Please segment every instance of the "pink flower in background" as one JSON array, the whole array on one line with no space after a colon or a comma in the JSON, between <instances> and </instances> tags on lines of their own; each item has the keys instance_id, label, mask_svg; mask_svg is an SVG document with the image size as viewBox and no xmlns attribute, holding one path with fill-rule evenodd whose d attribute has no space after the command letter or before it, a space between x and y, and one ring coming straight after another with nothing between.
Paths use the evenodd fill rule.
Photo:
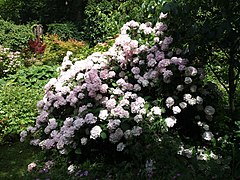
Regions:
<instances>
[{"instance_id":1,"label":"pink flower in background","mask_svg":"<svg viewBox=\"0 0 240 180\"><path fill-rule=\"evenodd\" d=\"M115 99L109 99L106 103L106 108L110 110L114 108L115 108L115 107L117 103Z\"/></svg>"},{"instance_id":2,"label":"pink flower in background","mask_svg":"<svg viewBox=\"0 0 240 180\"><path fill-rule=\"evenodd\" d=\"M204 111L206 114L207 115L211 116L215 113L215 109L211 106L206 106L204 110Z\"/></svg>"},{"instance_id":3,"label":"pink flower in background","mask_svg":"<svg viewBox=\"0 0 240 180\"><path fill-rule=\"evenodd\" d=\"M117 128L115 132L110 134L109 139L110 142L115 143L119 142L123 136L124 134L122 130L123 129Z\"/></svg>"},{"instance_id":4,"label":"pink flower in background","mask_svg":"<svg viewBox=\"0 0 240 180\"><path fill-rule=\"evenodd\" d=\"M29 173L30 172L33 171L37 166L38 165L34 162L33 162L29 164L27 169Z\"/></svg>"},{"instance_id":5,"label":"pink flower in background","mask_svg":"<svg viewBox=\"0 0 240 180\"><path fill-rule=\"evenodd\" d=\"M134 126L131 131L131 134L134 136L140 136L142 133L143 132L141 127L137 126Z\"/></svg>"},{"instance_id":6,"label":"pink flower in background","mask_svg":"<svg viewBox=\"0 0 240 180\"><path fill-rule=\"evenodd\" d=\"M104 80L109 78L109 73L108 75L109 71L106 69L102 70L100 72L100 78Z\"/></svg>"},{"instance_id":7,"label":"pink flower in background","mask_svg":"<svg viewBox=\"0 0 240 180\"><path fill-rule=\"evenodd\" d=\"M165 13L165 14L161 12L159 18L160 20L166 18L167 18L167 13Z\"/></svg>"},{"instance_id":8,"label":"pink flower in background","mask_svg":"<svg viewBox=\"0 0 240 180\"><path fill-rule=\"evenodd\" d=\"M191 84L192 83L192 79L189 77L185 77L184 81L186 85L187 84Z\"/></svg>"},{"instance_id":9,"label":"pink flower in background","mask_svg":"<svg viewBox=\"0 0 240 180\"><path fill-rule=\"evenodd\" d=\"M122 142L118 144L117 147L117 151L123 151L126 146L126 144L125 146Z\"/></svg>"},{"instance_id":10,"label":"pink flower in background","mask_svg":"<svg viewBox=\"0 0 240 180\"><path fill-rule=\"evenodd\" d=\"M107 128L111 131L115 130L121 123L121 120L119 119L113 119L115 120L111 119L110 119L107 125Z\"/></svg>"},{"instance_id":11,"label":"pink flower in background","mask_svg":"<svg viewBox=\"0 0 240 180\"><path fill-rule=\"evenodd\" d=\"M138 67L133 67L131 70L132 73L135 74L135 75L140 73L140 68Z\"/></svg>"},{"instance_id":12,"label":"pink flower in background","mask_svg":"<svg viewBox=\"0 0 240 180\"><path fill-rule=\"evenodd\" d=\"M172 43L173 39L172 37L165 37L163 41L163 44L168 45Z\"/></svg>"},{"instance_id":13,"label":"pink flower in background","mask_svg":"<svg viewBox=\"0 0 240 180\"><path fill-rule=\"evenodd\" d=\"M168 59L165 59L161 60L158 64L159 69L160 68L164 68L171 64L170 60Z\"/></svg>"},{"instance_id":14,"label":"pink flower in background","mask_svg":"<svg viewBox=\"0 0 240 180\"><path fill-rule=\"evenodd\" d=\"M188 66L190 67L186 67L185 70L185 75L188 76L196 76L198 72L196 68L192 66Z\"/></svg>"}]
</instances>

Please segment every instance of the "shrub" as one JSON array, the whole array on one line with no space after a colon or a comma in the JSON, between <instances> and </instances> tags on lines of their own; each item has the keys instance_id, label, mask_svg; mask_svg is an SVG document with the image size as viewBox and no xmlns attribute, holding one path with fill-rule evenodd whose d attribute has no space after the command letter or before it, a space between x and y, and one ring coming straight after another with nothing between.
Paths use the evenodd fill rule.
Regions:
<instances>
[{"instance_id":1,"label":"shrub","mask_svg":"<svg viewBox=\"0 0 240 180\"><path fill-rule=\"evenodd\" d=\"M66 41L70 39L77 39L78 41L79 37L79 32L77 28L74 24L70 22L65 22L67 23L58 23L48 24L47 27L47 33L54 35L58 35L58 36L61 40Z\"/></svg>"},{"instance_id":2,"label":"shrub","mask_svg":"<svg viewBox=\"0 0 240 180\"><path fill-rule=\"evenodd\" d=\"M71 60L72 52L67 52L60 69L60 77L51 79L46 85L44 98L38 102L39 115L36 120L36 125L20 133L23 142L28 134L32 134L34 139L31 140L31 144L39 146L45 149L56 149L62 154L81 154L85 155L107 153L116 158L116 152L127 151L139 144L141 136L155 134L159 136L168 131L173 133L177 131L186 143L189 138L194 145L209 145L214 136L208 124L212 119L215 112L214 108L205 102L208 92L202 86L203 71L187 64L187 59L181 59L179 51L175 52L171 51L170 46L173 39L169 36L164 36L167 26L162 22L158 22L153 27L151 23L140 24L134 21L130 21L121 28L121 33L111 48L104 54L97 52L80 61ZM191 156L199 152L187 151L182 145L180 154ZM208 155L203 157L201 153L198 157L206 160L212 157ZM166 18L166 14L161 14L160 19Z\"/></svg>"},{"instance_id":3,"label":"shrub","mask_svg":"<svg viewBox=\"0 0 240 180\"><path fill-rule=\"evenodd\" d=\"M85 58L96 50L101 52L106 51L107 48L112 44L112 40L110 40L104 43L100 44L97 45L91 48L89 46L87 43L73 39L69 39L66 41L61 40L58 36L59 35L49 35L45 36L44 41L46 43L47 47L46 47L44 55L40 58L43 64L60 64L65 55L67 51L70 51L74 53L74 57L76 57L80 59L85 59Z\"/></svg>"},{"instance_id":4,"label":"shrub","mask_svg":"<svg viewBox=\"0 0 240 180\"><path fill-rule=\"evenodd\" d=\"M46 44L42 44L44 43L39 39L34 39L36 40L29 40L28 45L29 43L29 51L33 52L31 53L39 54L43 54L45 50L46 46Z\"/></svg>"},{"instance_id":5,"label":"shrub","mask_svg":"<svg viewBox=\"0 0 240 180\"><path fill-rule=\"evenodd\" d=\"M28 43L28 40L33 38L34 36L32 32L31 27L28 25L16 25L10 22L0 19L0 28L1 26L0 33L0 44L13 50L17 50L20 51L27 47Z\"/></svg>"}]
</instances>

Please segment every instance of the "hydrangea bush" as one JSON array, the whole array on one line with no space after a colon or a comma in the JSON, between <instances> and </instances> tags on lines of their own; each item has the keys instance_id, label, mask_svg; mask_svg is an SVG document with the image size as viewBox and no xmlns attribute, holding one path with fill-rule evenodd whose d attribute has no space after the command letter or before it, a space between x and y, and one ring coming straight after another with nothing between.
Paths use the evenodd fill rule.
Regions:
<instances>
[{"instance_id":1,"label":"hydrangea bush","mask_svg":"<svg viewBox=\"0 0 240 180\"><path fill-rule=\"evenodd\" d=\"M61 154L66 154L72 151L79 152L83 148L90 146L93 144L109 142L114 145L117 151L122 151L126 148L131 145L132 140L136 139L143 134L148 132L147 128L152 126L157 127L157 131L163 133L167 131L185 131L192 126L198 128L200 135L207 141L211 140L214 136L209 129L207 122L211 121L215 111L213 107L207 104L204 99L208 93L202 86L203 70L192 65L188 64L188 60L181 57L182 53L180 49L171 50L170 45L174 39L170 36L167 36L167 25L163 23L163 19L166 18L166 14L161 14L158 22L155 24L148 22L144 24L140 24L134 21L127 22L121 29L121 33L116 39L114 44L107 52L101 53L94 53L83 60L73 59L71 57L72 53L68 51L63 60L62 65L59 69L60 74L58 78L51 79L45 86L45 95L42 100L38 102L39 115L36 120L36 126L30 127L25 131L21 132L21 141L24 141L28 134L32 134L34 138L31 140L31 144L39 146L45 149L57 149Z\"/></svg>"},{"instance_id":2,"label":"hydrangea bush","mask_svg":"<svg viewBox=\"0 0 240 180\"><path fill-rule=\"evenodd\" d=\"M22 62L20 56L20 52L16 51L16 52L9 51L11 50L8 48L4 48L4 47L0 45L0 78L7 76L7 75L15 73L19 67L21 67L23 63Z\"/></svg>"}]
</instances>

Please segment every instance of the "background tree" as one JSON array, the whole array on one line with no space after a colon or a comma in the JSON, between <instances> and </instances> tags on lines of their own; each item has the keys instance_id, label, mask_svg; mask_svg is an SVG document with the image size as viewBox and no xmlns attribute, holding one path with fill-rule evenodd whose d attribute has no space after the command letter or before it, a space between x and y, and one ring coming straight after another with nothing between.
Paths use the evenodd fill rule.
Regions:
<instances>
[{"instance_id":1,"label":"background tree","mask_svg":"<svg viewBox=\"0 0 240 180\"><path fill-rule=\"evenodd\" d=\"M13 21L18 24L21 23L27 23L32 21L36 21L40 23L45 24L57 22L71 21L75 23L79 23L83 20L83 16L85 5L86 7L87 0L31 0L4 0L0 5L0 14L3 19Z\"/></svg>"},{"instance_id":2,"label":"background tree","mask_svg":"<svg viewBox=\"0 0 240 180\"><path fill-rule=\"evenodd\" d=\"M182 46L186 53L185 55L194 63L196 63L207 68L209 68L226 92L228 96L228 108L231 117L236 109L237 87L239 81L240 67L240 26L240 3L233 0L226 1L224 0L197 0L193 1L189 0L173 0L164 5L164 11L168 13L170 17L169 20L170 27L175 27L175 29L171 29L173 37L177 46Z\"/></svg>"}]
</instances>

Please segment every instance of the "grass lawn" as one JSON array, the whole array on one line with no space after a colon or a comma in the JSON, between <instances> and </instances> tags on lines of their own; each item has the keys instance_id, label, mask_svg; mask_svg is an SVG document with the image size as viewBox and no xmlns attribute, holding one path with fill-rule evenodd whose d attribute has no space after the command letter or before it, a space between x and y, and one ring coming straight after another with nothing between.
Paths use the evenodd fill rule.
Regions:
<instances>
[{"instance_id":1,"label":"grass lawn","mask_svg":"<svg viewBox=\"0 0 240 180\"><path fill-rule=\"evenodd\" d=\"M2 145L0 147L0 179L2 180L6 180L10 179L13 180L17 180L26 179L25 176L27 169L28 164L36 160L36 158L39 152L36 148L29 145L28 143L14 142L14 143Z\"/></svg>"}]
</instances>

